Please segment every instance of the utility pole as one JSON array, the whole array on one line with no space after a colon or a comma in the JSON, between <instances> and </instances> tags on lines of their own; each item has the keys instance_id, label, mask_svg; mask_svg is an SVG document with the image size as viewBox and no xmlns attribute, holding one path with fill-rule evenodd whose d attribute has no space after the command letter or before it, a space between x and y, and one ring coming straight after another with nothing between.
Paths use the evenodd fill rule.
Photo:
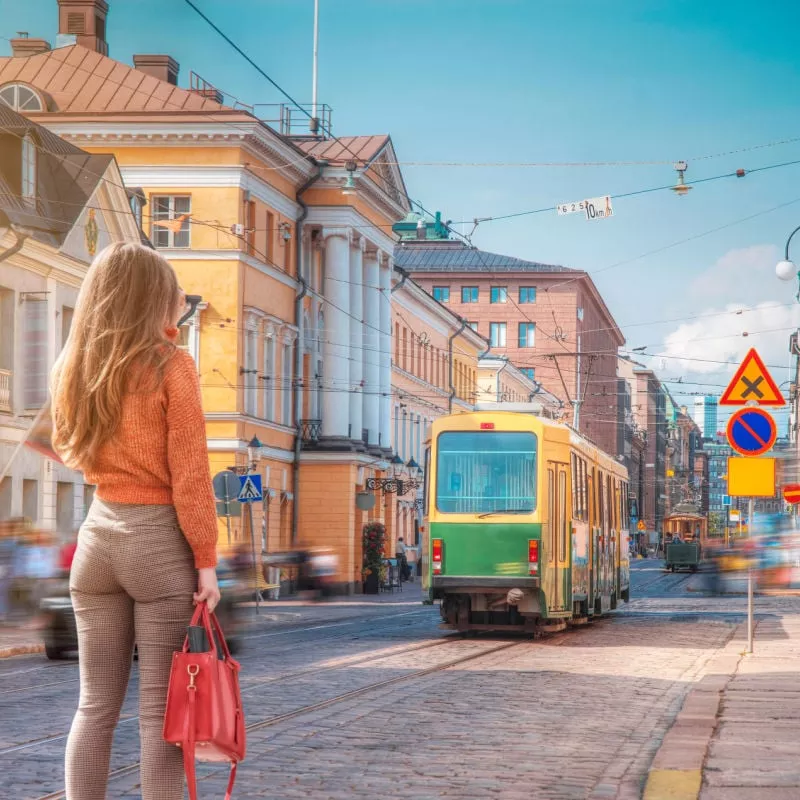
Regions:
<instances>
[{"instance_id":1,"label":"utility pole","mask_svg":"<svg viewBox=\"0 0 800 800\"><path fill-rule=\"evenodd\" d=\"M318 103L318 46L319 24L319 0L314 0L313 52L312 77L312 112L309 127L312 134L317 134L319 130Z\"/></svg>"},{"instance_id":2,"label":"utility pole","mask_svg":"<svg viewBox=\"0 0 800 800\"><path fill-rule=\"evenodd\" d=\"M752 655L753 651L753 584L752 555L750 554L748 558L748 574L747 597L747 647L746 652ZM751 496L749 500L748 511L748 540L752 539L753 532L754 512L754 500Z\"/></svg>"}]
</instances>

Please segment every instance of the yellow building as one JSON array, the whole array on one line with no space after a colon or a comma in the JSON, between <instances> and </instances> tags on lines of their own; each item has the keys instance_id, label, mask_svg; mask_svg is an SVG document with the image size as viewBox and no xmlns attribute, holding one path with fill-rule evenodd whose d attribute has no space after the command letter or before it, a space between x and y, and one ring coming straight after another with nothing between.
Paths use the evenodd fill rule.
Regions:
<instances>
[{"instance_id":1,"label":"yellow building","mask_svg":"<svg viewBox=\"0 0 800 800\"><path fill-rule=\"evenodd\" d=\"M264 501L254 509L256 534L261 550L273 552L302 544L329 544L338 555L341 585L351 589L361 583L361 524L384 510L360 511L355 500L369 480L384 477L392 458L392 223L408 214L409 203L389 136L331 138L296 136L296 110L278 108L269 121L191 72L188 89L178 86L179 65L169 55L135 55L131 66L109 58L104 30L107 5L103 0L59 0L59 47L51 50L45 39L12 39L12 57L0 59L0 101L91 153L114 153L126 185L139 190L133 207L150 239L173 263L187 292L203 296L199 312L185 328L182 341L196 359L202 387L212 474L233 466L248 468L247 444L256 436L263 446L254 464L265 486ZM475 362L457 355L453 362L456 397L467 403L475 378ZM233 542L247 538L237 517L230 524ZM221 543L227 544L227 525L220 519Z\"/></svg>"},{"instance_id":2,"label":"yellow building","mask_svg":"<svg viewBox=\"0 0 800 800\"><path fill-rule=\"evenodd\" d=\"M564 403L555 395L514 365L508 358L491 354L480 358L477 367L477 381L478 387L476 403L479 407L488 409L490 405L496 406L499 410L501 406L508 408L512 405L519 406L526 405L531 412L552 419L568 420L568 414Z\"/></svg>"}]
</instances>

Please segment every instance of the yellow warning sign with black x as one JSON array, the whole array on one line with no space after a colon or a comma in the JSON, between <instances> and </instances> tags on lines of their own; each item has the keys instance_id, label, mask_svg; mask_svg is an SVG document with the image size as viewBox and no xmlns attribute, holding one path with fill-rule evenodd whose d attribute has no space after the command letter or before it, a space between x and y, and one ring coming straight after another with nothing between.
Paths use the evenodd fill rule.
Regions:
<instances>
[{"instance_id":1,"label":"yellow warning sign with black x","mask_svg":"<svg viewBox=\"0 0 800 800\"><path fill-rule=\"evenodd\" d=\"M743 406L753 402L763 406L783 406L786 402L780 390L754 347L748 352L719 401L719 405Z\"/></svg>"}]
</instances>

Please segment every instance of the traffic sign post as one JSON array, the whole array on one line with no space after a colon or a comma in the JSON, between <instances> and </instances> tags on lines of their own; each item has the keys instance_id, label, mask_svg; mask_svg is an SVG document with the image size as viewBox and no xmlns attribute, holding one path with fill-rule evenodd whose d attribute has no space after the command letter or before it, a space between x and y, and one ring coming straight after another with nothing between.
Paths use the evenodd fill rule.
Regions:
<instances>
[{"instance_id":1,"label":"traffic sign post","mask_svg":"<svg viewBox=\"0 0 800 800\"><path fill-rule=\"evenodd\" d=\"M223 508L226 521L227 535L228 545L231 545L231 503L237 500L240 487L239 477L232 470L224 470L215 475L212 482L215 496Z\"/></svg>"},{"instance_id":2,"label":"traffic sign post","mask_svg":"<svg viewBox=\"0 0 800 800\"><path fill-rule=\"evenodd\" d=\"M260 593L258 587L258 567L256 557L255 531L253 517L253 502L263 501L261 475L253 473L238 476L240 484L237 501L247 504L247 517L251 539L253 564L253 575L256 604L256 614L260 614Z\"/></svg>"},{"instance_id":3,"label":"traffic sign post","mask_svg":"<svg viewBox=\"0 0 800 800\"><path fill-rule=\"evenodd\" d=\"M745 357L719 401L719 405L747 406L732 415L727 428L727 438L732 448L745 458L728 458L728 496L748 496L748 537L752 536L754 528L754 496L773 497L775 493L775 458L757 458L771 449L777 437L777 429L773 418L759 406L784 406L786 401L757 351L753 347ZM753 586L752 565L748 562L747 621L748 625L747 652L753 653Z\"/></svg>"}]
</instances>

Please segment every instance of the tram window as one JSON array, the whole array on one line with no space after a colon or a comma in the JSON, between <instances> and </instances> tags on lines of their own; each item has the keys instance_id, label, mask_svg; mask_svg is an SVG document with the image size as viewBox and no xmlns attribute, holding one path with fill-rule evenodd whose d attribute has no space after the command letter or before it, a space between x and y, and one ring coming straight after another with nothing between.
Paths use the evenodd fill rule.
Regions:
<instances>
[{"instance_id":1,"label":"tram window","mask_svg":"<svg viewBox=\"0 0 800 800\"><path fill-rule=\"evenodd\" d=\"M537 443L536 434L525 432L475 431L449 431L439 435L436 444L436 508L444 513L481 514L508 513L532 513L536 507Z\"/></svg>"},{"instance_id":2,"label":"tram window","mask_svg":"<svg viewBox=\"0 0 800 800\"><path fill-rule=\"evenodd\" d=\"M575 453L571 453L571 476L572 514L573 518L580 518L579 489L579 461Z\"/></svg>"}]
</instances>

